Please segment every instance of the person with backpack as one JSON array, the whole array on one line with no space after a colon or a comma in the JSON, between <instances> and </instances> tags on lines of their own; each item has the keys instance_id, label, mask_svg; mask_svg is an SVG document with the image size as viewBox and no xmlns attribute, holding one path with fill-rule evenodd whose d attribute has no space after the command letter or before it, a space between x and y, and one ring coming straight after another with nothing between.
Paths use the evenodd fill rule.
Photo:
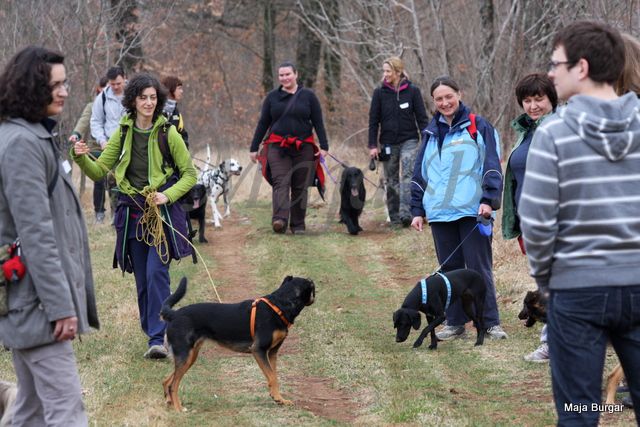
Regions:
<instances>
[{"instance_id":1,"label":"person with backpack","mask_svg":"<svg viewBox=\"0 0 640 427\"><path fill-rule=\"evenodd\" d=\"M254 163L261 160L263 174L272 186L272 228L275 233L285 233L288 227L293 234L304 234L306 227L305 221L308 192L308 188L317 180L321 196L324 190L322 181L324 176L319 165L319 159L327 154L329 148L320 103L312 90L303 87L297 83L298 74L294 63L286 62L277 67L280 86L269 93L263 103L260 118L251 143L250 158ZM314 142L313 132L314 128L319 140L319 146ZM263 142L263 151L259 157L258 152L261 142ZM267 138L262 141L266 133Z\"/></svg>"},{"instance_id":2,"label":"person with backpack","mask_svg":"<svg viewBox=\"0 0 640 427\"><path fill-rule=\"evenodd\" d=\"M383 79L381 85L374 90L369 115L369 136L368 145L371 159L387 159L383 163L386 182L386 203L390 221L392 225L400 224L405 227L409 226L412 220L410 210L410 183L419 142L420 131L428 125L428 119L424 102L419 88L409 81L402 60L397 57L390 57L383 62ZM381 145L382 151L377 147Z\"/></svg>"},{"instance_id":3,"label":"person with backpack","mask_svg":"<svg viewBox=\"0 0 640 427\"><path fill-rule=\"evenodd\" d=\"M168 98L163 109L163 113L168 119L169 123L173 124L181 135L187 147L189 147L188 133L185 128L183 117L178 108L177 104L182 100L183 92L184 92L182 80L175 76L168 76L163 78L161 82L168 91Z\"/></svg>"},{"instance_id":4,"label":"person with backpack","mask_svg":"<svg viewBox=\"0 0 640 427\"><path fill-rule=\"evenodd\" d=\"M508 335L501 329L492 270L492 236L480 224L492 220L493 211L499 209L502 192L502 175L501 171L498 133L485 118L474 114L462 103L460 87L452 78L444 76L436 79L429 90L438 111L422 134L423 142L416 159L412 181L411 211L413 216L411 226L418 231L422 231L426 219L431 229L438 261L442 272L463 268L473 269L483 276L487 289L484 307L484 325L490 338L505 339ZM446 326L436 334L439 340L449 340L463 336L465 330L464 326L469 320L462 309L461 302L450 304L446 314Z\"/></svg>"},{"instance_id":5,"label":"person with backpack","mask_svg":"<svg viewBox=\"0 0 640 427\"><path fill-rule=\"evenodd\" d=\"M115 130L118 128L120 120L125 112L122 102L123 95L126 84L126 76L122 67L116 66L108 69L106 76L108 80L108 87L102 91L100 95L96 97L93 103L90 122L91 135L101 149L94 150L98 157ZM112 178L108 177L104 180L100 181L94 183L93 198L96 224L103 224L105 217L105 189L110 197L112 217L114 215L116 202L116 196L113 190L115 187L115 183Z\"/></svg>"},{"instance_id":6,"label":"person with backpack","mask_svg":"<svg viewBox=\"0 0 640 427\"><path fill-rule=\"evenodd\" d=\"M86 174L95 181L103 178L112 168L120 191L115 219L115 226L117 234L114 261L114 268L119 266L123 272L133 272L136 283L141 326L148 338L148 350L143 354L145 358L165 358L168 354L164 344L165 323L159 317L161 306L170 293L169 267L171 259L178 259L191 254L191 249L187 241L187 230L184 211L178 201L196 182L196 172L188 150L175 126L168 124L162 112L167 95L159 81L150 74L141 73L131 79L124 91L123 104L127 112L112 135L101 156L95 161L88 156L89 149L83 141L76 142L72 150L72 157ZM167 241L156 244L158 236L149 236L150 228L147 222L141 222L147 209L157 209L164 220L162 228Z\"/></svg>"},{"instance_id":7,"label":"person with backpack","mask_svg":"<svg viewBox=\"0 0 640 427\"><path fill-rule=\"evenodd\" d=\"M88 237L81 204L71 179L69 162L63 160L58 139L53 135L56 124L52 117L62 114L69 91L63 55L41 47L30 46L23 49L7 62L0 76L0 208L0 292L0 343L11 350L18 388L10 426L88 426L88 420L82 399L83 393L72 340L99 327ZM8 245L11 259L5 260Z\"/></svg>"}]
</instances>

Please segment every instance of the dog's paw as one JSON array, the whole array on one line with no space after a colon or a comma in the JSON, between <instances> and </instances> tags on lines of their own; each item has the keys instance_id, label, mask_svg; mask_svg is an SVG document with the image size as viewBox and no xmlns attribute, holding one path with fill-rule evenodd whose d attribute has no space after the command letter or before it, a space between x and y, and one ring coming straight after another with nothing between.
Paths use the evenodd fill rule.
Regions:
<instances>
[{"instance_id":1,"label":"dog's paw","mask_svg":"<svg viewBox=\"0 0 640 427\"><path fill-rule=\"evenodd\" d=\"M421 346L423 342L423 340L419 340L421 339L417 340L416 341L413 345L413 348L417 348Z\"/></svg>"},{"instance_id":2,"label":"dog's paw","mask_svg":"<svg viewBox=\"0 0 640 427\"><path fill-rule=\"evenodd\" d=\"M432 343L434 344L430 344L428 348L430 349L428 350L437 350L437 343Z\"/></svg>"},{"instance_id":3,"label":"dog's paw","mask_svg":"<svg viewBox=\"0 0 640 427\"><path fill-rule=\"evenodd\" d=\"M206 238L202 238L198 240L200 241L198 242L203 243L209 243L207 239Z\"/></svg>"}]
</instances>

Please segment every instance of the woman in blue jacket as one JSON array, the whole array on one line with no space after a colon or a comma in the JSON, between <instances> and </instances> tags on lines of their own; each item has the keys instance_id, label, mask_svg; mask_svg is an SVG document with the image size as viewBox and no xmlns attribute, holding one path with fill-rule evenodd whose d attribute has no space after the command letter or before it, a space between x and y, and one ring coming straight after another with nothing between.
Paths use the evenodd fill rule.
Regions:
<instances>
[{"instance_id":1,"label":"woman in blue jacket","mask_svg":"<svg viewBox=\"0 0 640 427\"><path fill-rule=\"evenodd\" d=\"M384 162L384 172L386 180L386 200L389 217L392 224L401 224L407 228L411 223L410 204L410 182L412 170L419 142L419 132L427 126L428 120L424 102L420 90L409 81L404 69L404 64L399 57L391 57L383 62L383 82L373 93L369 116L369 134L368 145L371 158L379 159L378 142L381 146L383 154L391 156Z\"/></svg>"},{"instance_id":2,"label":"woman in blue jacket","mask_svg":"<svg viewBox=\"0 0 640 427\"><path fill-rule=\"evenodd\" d=\"M445 76L436 79L430 89L437 111L422 135L424 141L417 156L412 180L411 199L412 227L421 232L426 219L430 226L441 271L445 272L461 268L468 268L479 272L484 278L487 288L484 310L484 321L488 336L492 338L507 338L506 333L501 329L492 272L492 249L491 236L482 235L476 227L478 217L491 218L494 209L499 209L502 189L502 177L499 152L499 136L491 124L484 118L471 113L469 108L462 103L460 89L455 81ZM451 305L447 311L447 324L437 335L440 340L448 340L464 335L464 324L468 321L459 302Z\"/></svg>"}]
</instances>

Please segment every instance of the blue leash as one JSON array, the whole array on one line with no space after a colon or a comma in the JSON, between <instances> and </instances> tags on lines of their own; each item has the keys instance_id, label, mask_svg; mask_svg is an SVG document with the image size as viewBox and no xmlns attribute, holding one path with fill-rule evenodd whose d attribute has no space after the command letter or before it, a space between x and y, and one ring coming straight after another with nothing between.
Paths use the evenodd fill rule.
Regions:
<instances>
[{"instance_id":1,"label":"blue leash","mask_svg":"<svg viewBox=\"0 0 640 427\"><path fill-rule=\"evenodd\" d=\"M441 269L442 267L455 253L471 235L478 227L479 223L476 223L476 224L463 240L460 243L451 253L434 271L431 275L438 273Z\"/></svg>"}]
</instances>

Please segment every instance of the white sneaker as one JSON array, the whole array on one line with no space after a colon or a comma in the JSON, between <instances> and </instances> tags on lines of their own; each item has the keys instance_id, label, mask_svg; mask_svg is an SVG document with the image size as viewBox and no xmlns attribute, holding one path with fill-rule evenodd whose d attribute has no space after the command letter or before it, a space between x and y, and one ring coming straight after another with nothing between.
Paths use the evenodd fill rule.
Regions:
<instances>
[{"instance_id":1,"label":"white sneaker","mask_svg":"<svg viewBox=\"0 0 640 427\"><path fill-rule=\"evenodd\" d=\"M168 356L168 352L166 348L162 345L154 345L150 347L149 347L147 351L144 353L143 357L147 359L163 359L167 357Z\"/></svg>"},{"instance_id":2,"label":"white sneaker","mask_svg":"<svg viewBox=\"0 0 640 427\"><path fill-rule=\"evenodd\" d=\"M547 342L543 342L537 349L530 353L524 356L524 360L529 362L542 363L549 362L549 350Z\"/></svg>"},{"instance_id":3,"label":"white sneaker","mask_svg":"<svg viewBox=\"0 0 640 427\"><path fill-rule=\"evenodd\" d=\"M444 341L455 339L461 337L465 334L465 330L464 325L458 326L451 326L447 325L438 332L437 331L436 336L439 340Z\"/></svg>"},{"instance_id":4,"label":"white sneaker","mask_svg":"<svg viewBox=\"0 0 640 427\"><path fill-rule=\"evenodd\" d=\"M487 335L492 339L506 339L509 337L508 336L504 330L502 329L500 325L496 325L487 329Z\"/></svg>"}]
</instances>

